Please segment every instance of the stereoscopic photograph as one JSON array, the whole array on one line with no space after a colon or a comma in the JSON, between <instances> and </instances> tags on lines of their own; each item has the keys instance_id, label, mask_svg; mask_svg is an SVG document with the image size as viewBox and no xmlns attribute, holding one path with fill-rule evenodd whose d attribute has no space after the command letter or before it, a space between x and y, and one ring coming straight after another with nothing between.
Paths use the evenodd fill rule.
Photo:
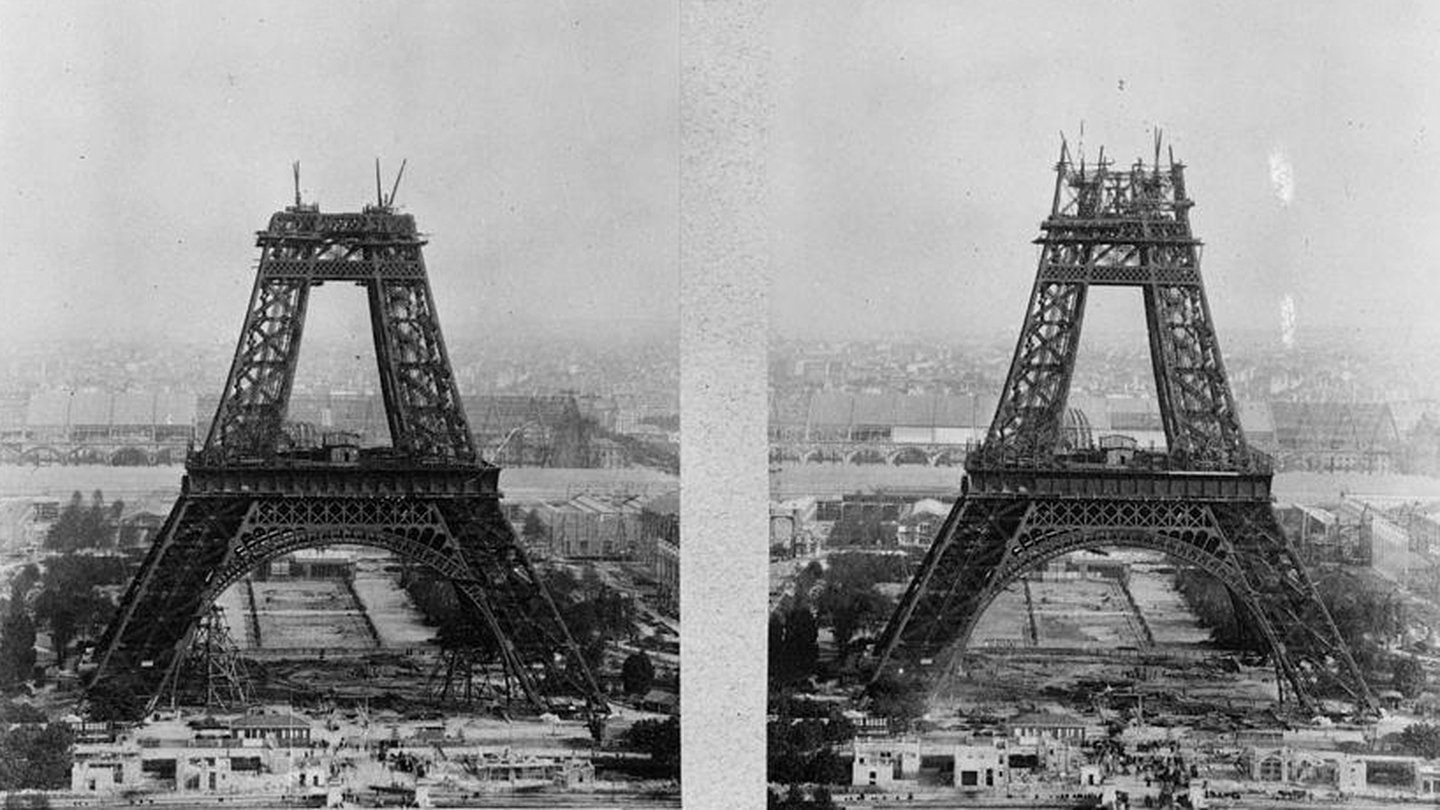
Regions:
<instances>
[{"instance_id":1,"label":"stereoscopic photograph","mask_svg":"<svg viewBox=\"0 0 1440 810\"><path fill-rule=\"evenodd\" d=\"M0 9L0 152L6 317L0 321L0 786L6 807L356 807L679 806L679 463L675 6L659 3L116 4L77 1Z\"/></svg>"},{"instance_id":2,"label":"stereoscopic photograph","mask_svg":"<svg viewBox=\"0 0 1440 810\"><path fill-rule=\"evenodd\" d=\"M774 10L775 110L770 129L771 292L768 774L770 807L1359 807L1435 801L1440 794L1440 469L1436 465L1440 394L1432 362L1440 336L1427 310L1440 288L1425 242L1440 220L1424 201L1436 166L1435 11L1418 3L1304 9L1292 4L915 4L787 5Z\"/></svg>"},{"instance_id":3,"label":"stereoscopic photograph","mask_svg":"<svg viewBox=\"0 0 1440 810\"><path fill-rule=\"evenodd\" d=\"M393 2L124 5L71 0L0 8L0 220L5 226L0 354L0 802L6 807L680 807L682 558L697 582L687 601L685 807L1373 808L1440 802L1440 344L1429 188L1440 169L1440 12L1428 4L1058 3Z\"/></svg>"}]
</instances>

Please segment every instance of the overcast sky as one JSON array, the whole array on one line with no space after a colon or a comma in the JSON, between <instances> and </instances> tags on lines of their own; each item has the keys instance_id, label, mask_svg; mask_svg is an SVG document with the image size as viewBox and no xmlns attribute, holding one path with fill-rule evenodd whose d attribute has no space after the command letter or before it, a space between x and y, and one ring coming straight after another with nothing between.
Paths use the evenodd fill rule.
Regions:
<instances>
[{"instance_id":1,"label":"overcast sky","mask_svg":"<svg viewBox=\"0 0 1440 810\"><path fill-rule=\"evenodd\" d=\"M254 232L293 197L290 162L301 159L303 196L329 210L355 210L374 198L373 158L382 157L387 175L410 159L397 201L433 239L425 252L444 328L453 337L526 321L674 320L677 315L677 61L673 2L317 2L123 4L100 2L7 3L0 7L0 268L7 316L0 319L0 341L81 334L217 340L234 345L253 278ZM338 330L368 335L364 311L341 313L335 302L362 301L324 288L313 297L311 335Z\"/></svg>"},{"instance_id":2,"label":"overcast sky","mask_svg":"<svg viewBox=\"0 0 1440 810\"><path fill-rule=\"evenodd\" d=\"M778 3L773 10L775 117L771 130L772 314L781 335L850 335L898 329L925 331L1018 330L1035 271L1037 224L1048 213L1061 129L1075 147L1083 120L1085 153L1093 160L1099 149L1126 163L1151 152L1151 128L1159 124L1187 169L1194 231L1206 244L1201 261L1213 312L1222 331L1251 325L1280 332L1282 302L1290 295L1298 333L1315 326L1418 329L1436 337L1440 272L1433 243L1440 229L1440 3L1029 3ZM1090 307L1137 320L1144 315L1135 290L1100 290ZM1087 317L1087 330L1119 322Z\"/></svg>"}]
</instances>

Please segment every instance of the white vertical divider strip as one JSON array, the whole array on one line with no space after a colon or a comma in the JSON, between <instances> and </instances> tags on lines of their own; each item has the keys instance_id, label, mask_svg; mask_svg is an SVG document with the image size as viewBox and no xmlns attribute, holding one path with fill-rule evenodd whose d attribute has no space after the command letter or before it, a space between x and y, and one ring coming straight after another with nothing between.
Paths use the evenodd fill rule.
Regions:
<instances>
[{"instance_id":1,"label":"white vertical divider strip","mask_svg":"<svg viewBox=\"0 0 1440 810\"><path fill-rule=\"evenodd\" d=\"M769 61L763 20L767 3L750 0L681 0L680 47L681 499L682 735L682 799L685 809L763 807L765 800L765 714L768 497L768 409L766 385L769 283L765 207L765 137L769 111L766 77Z\"/></svg>"}]
</instances>

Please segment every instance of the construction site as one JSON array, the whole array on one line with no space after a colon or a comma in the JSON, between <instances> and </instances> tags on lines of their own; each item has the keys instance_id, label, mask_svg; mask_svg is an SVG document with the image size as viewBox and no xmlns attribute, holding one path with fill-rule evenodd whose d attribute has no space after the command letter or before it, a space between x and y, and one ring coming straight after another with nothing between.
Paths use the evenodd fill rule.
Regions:
<instances>
[{"instance_id":1,"label":"construction site","mask_svg":"<svg viewBox=\"0 0 1440 810\"><path fill-rule=\"evenodd\" d=\"M1117 549L1104 552L1084 551L1057 560L1002 592L979 620L960 673L937 692L931 706L939 715L1009 715L1015 705L1040 704L1093 716L1099 725L1132 719L1200 726L1215 730L1252 727L1279 706L1276 672L1261 656L1218 648L1177 587L1175 564L1158 554Z\"/></svg>"},{"instance_id":2,"label":"construction site","mask_svg":"<svg viewBox=\"0 0 1440 810\"><path fill-rule=\"evenodd\" d=\"M69 791L49 774L40 803L102 804L173 802L325 806L477 806L527 793L582 803L677 804L679 755L678 510L673 473L598 462L573 397L480 400L478 422L465 408L440 330L414 217L393 206L405 163L386 192L377 160L375 201L356 212L326 212L302 199L299 164L293 165L295 199L255 235L260 261L230 370L202 440L186 443L183 469L82 466L7 470L0 536L6 554L7 644L25 663L7 668L3 686L20 699L5 706L36 734L74 741L46 761L70 765ZM368 316L380 396L359 417L376 428L367 440L326 405L316 425L304 402L291 403L310 292L328 282L356 284L368 293ZM108 501L97 485L88 502L79 491L98 476L113 487ZM503 480L495 459L532 466Z\"/></svg>"},{"instance_id":3,"label":"construction site","mask_svg":"<svg viewBox=\"0 0 1440 810\"><path fill-rule=\"evenodd\" d=\"M805 783L828 785L826 796L867 808L913 801L941 805L1017 802L1033 806L1243 806L1255 800L1434 801L1440 794L1436 621L1440 616L1440 551L1430 498L1299 497L1277 505L1275 457L1251 444L1227 378L1199 264L1182 164L1164 150L1157 130L1152 155L1127 165L1073 156L1063 138L1029 306L991 423L981 432L972 406L958 490L855 488L838 497L774 487L782 501L771 506L772 599L770 780L803 799ZM1152 420L1096 425L1069 399L1088 296L1100 286L1138 290L1153 374ZM923 421L924 414L891 417L893 423Z\"/></svg>"},{"instance_id":4,"label":"construction site","mask_svg":"<svg viewBox=\"0 0 1440 810\"><path fill-rule=\"evenodd\" d=\"M631 730L638 721L657 726L673 721L678 708L678 619L657 602L647 567L628 560L552 561L551 569L587 586L566 596L572 606L599 594L621 609L623 629L595 630L591 667L607 696L603 724L584 701L552 700L547 711L536 711L493 658L453 645L404 584L417 570L412 562L372 547L341 544L296 552L267 561L221 593L191 638L183 662L138 722L84 721L82 683L94 660L89 654L59 666L49 633L40 634L37 666L47 674L23 700L49 717L66 719L75 732L70 790L50 794L48 801L144 802L163 795L184 795L192 802L314 802L318 806L482 806L562 793L584 802L637 801L664 807L674 800L674 780L646 749L634 747ZM36 520L35 496L9 497L7 505L28 504L4 530L7 588L26 564L52 565L53 553L24 551L23 538L44 537L51 520ZM640 689L620 677L628 659L640 656L650 665Z\"/></svg>"},{"instance_id":5,"label":"construction site","mask_svg":"<svg viewBox=\"0 0 1440 810\"><path fill-rule=\"evenodd\" d=\"M491 682L504 682L498 673L467 669L437 639L436 628L402 586L408 568L403 560L360 547L337 546L320 552L300 553L271 564L260 576L248 577L225 591L216 602L216 629L226 639L223 650L236 674L237 690L258 699L302 704L371 705L429 714L439 705L520 717ZM662 679L672 683L678 672L678 622L643 604L634 580L623 565L598 568L581 564L565 567L582 575L586 571L634 605L633 637L618 639L598 657L607 673L618 672L624 657L643 650ZM580 714L572 707L572 720Z\"/></svg>"},{"instance_id":6,"label":"construction site","mask_svg":"<svg viewBox=\"0 0 1440 810\"><path fill-rule=\"evenodd\" d=\"M948 677L921 693L885 691L857 700L864 666L853 645L839 645L828 615L816 609L818 657L810 686L772 688L772 712L798 729L816 715L849 732L833 749L844 772L830 771L834 798L853 806L983 804L1023 801L1029 806L1075 807L1180 800L1196 807L1250 806L1253 801L1284 801L1433 801L1440 792L1440 763L1407 747L1408 729L1440 721L1440 657L1433 643L1440 607L1428 592L1364 566L1335 567L1327 574L1357 602L1394 600L1398 625L1373 632L1375 644L1354 648L1381 709L1368 715L1346 701L1326 698L1311 712L1299 705L1272 658L1257 648L1225 644L1197 613L1196 593L1187 597L1181 582L1195 580L1184 564L1151 551L1113 547L1082 550L1055 558L1007 587L986 607ZM824 547L795 566L775 564L775 610L795 604L804 566L816 561L828 572L836 559L865 553ZM1325 538L1312 534L1315 547L1345 548L1338 519ZM904 594L904 581L876 584L875 591L895 600ZM808 592L814 605L831 586L823 574ZM1414 676L1401 676L1401 662L1413 662ZM1313 506L1312 514L1336 514ZM1433 558L1424 570L1440 570Z\"/></svg>"}]
</instances>

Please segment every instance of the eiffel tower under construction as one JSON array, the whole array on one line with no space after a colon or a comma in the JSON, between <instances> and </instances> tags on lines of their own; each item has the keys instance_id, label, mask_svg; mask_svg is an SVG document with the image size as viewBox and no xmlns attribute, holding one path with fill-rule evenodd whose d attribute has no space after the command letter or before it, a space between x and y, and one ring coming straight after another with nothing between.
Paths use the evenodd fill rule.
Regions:
<instances>
[{"instance_id":1,"label":"eiffel tower under construction","mask_svg":"<svg viewBox=\"0 0 1440 810\"><path fill-rule=\"evenodd\" d=\"M1341 699L1372 713L1378 704L1271 509L1271 460L1246 444L1223 364L1199 266L1199 242L1191 233L1184 167L1172 158L1162 167L1157 132L1154 163L1115 168L1103 158L1090 167L1075 163L1062 143L1049 217L1041 225L1039 265L1003 393L985 439L967 458L960 495L877 644L874 679L901 676L934 690L961 665L961 655L982 613L1005 588L1053 558L1078 550L1112 546L1147 548L1203 570L1228 588L1239 620L1267 645L1275 666L1299 707L1313 712L1322 698ZM1067 437L1063 421L1089 289L1096 286L1136 287L1143 296L1153 374L1167 445L1161 452L1126 446L1076 447Z\"/></svg>"},{"instance_id":2,"label":"eiffel tower under construction","mask_svg":"<svg viewBox=\"0 0 1440 810\"><path fill-rule=\"evenodd\" d=\"M259 261L249 305L219 406L203 447L188 454L180 495L95 650L86 700L91 716L130 719L146 714L178 675L201 620L224 589L271 559L302 549L344 543L378 547L427 567L453 584L475 625L489 634L496 663L515 692L537 711L549 711L557 698L583 701L593 722L608 713L607 703L539 576L501 510L498 469L478 456L446 352L414 218L393 209L394 187L385 196L377 179L377 202L353 213L325 213L300 199L297 163L295 203L276 213L257 237ZM295 446L283 429L311 290L327 282L358 284L366 293L391 447L363 449L342 439L314 447Z\"/></svg>"}]
</instances>

